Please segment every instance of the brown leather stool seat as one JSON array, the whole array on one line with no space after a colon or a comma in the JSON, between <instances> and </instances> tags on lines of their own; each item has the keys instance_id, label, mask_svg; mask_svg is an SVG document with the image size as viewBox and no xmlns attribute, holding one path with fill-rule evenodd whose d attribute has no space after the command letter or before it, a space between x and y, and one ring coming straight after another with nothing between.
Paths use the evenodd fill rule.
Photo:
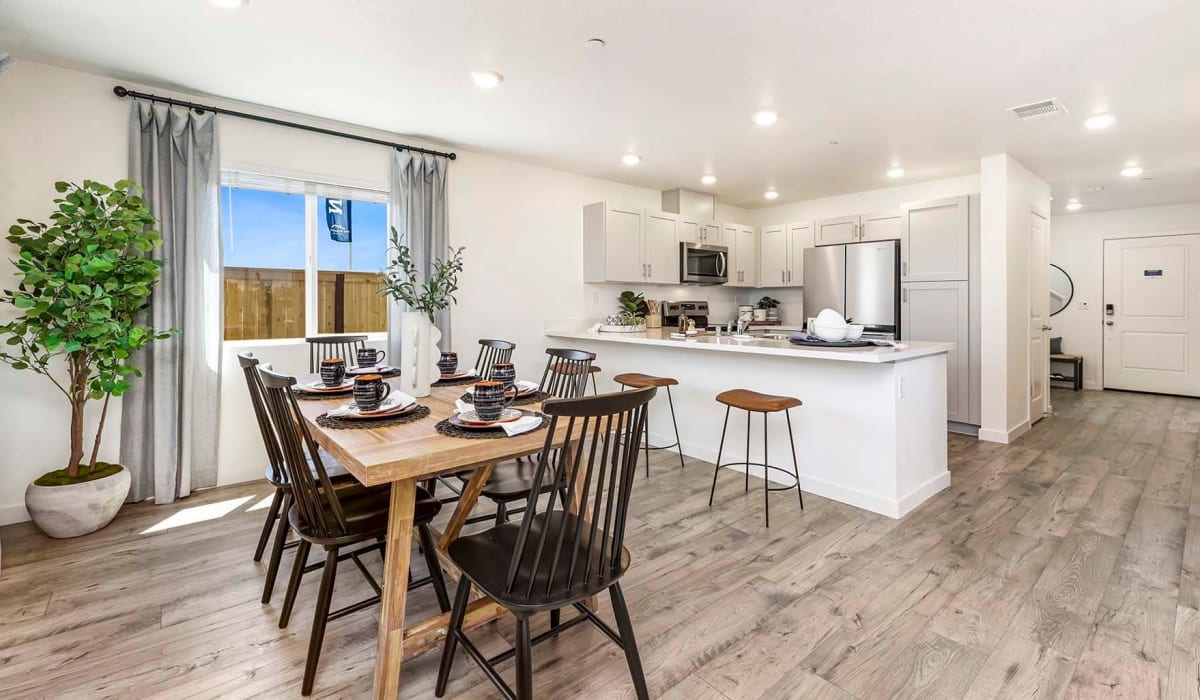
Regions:
<instances>
[{"instance_id":1,"label":"brown leather stool seat","mask_svg":"<svg viewBox=\"0 0 1200 700\"><path fill-rule=\"evenodd\" d=\"M800 406L803 402L793 397L766 394L744 389L733 389L721 393L716 396L716 401L731 407L754 412L777 412Z\"/></svg>"},{"instance_id":2,"label":"brown leather stool seat","mask_svg":"<svg viewBox=\"0 0 1200 700\"><path fill-rule=\"evenodd\" d=\"M613 381L624 386L635 388L676 386L680 383L674 378L662 377L640 373L622 373L613 377Z\"/></svg>"}]
</instances>

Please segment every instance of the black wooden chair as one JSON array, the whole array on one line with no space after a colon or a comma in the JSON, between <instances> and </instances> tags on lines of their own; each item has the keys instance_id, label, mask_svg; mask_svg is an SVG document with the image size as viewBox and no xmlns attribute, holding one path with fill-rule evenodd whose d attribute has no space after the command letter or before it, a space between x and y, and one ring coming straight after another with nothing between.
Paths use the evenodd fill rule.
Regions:
<instances>
[{"instance_id":1,"label":"black wooden chair","mask_svg":"<svg viewBox=\"0 0 1200 700\"><path fill-rule=\"evenodd\" d=\"M357 360L357 351L366 347L367 335L321 335L304 338L309 347L309 373L317 373L322 360L336 358L344 359L347 369L356 366Z\"/></svg>"},{"instance_id":2,"label":"black wooden chair","mask_svg":"<svg viewBox=\"0 0 1200 700\"><path fill-rule=\"evenodd\" d=\"M300 538L278 626L285 628L290 620L302 575L322 568L323 574L317 598L302 686L303 696L311 693L327 622L372 606L380 601L381 587L360 558L362 554L376 550L383 552L389 514L390 486L369 488L357 483L336 489L323 464L292 392L296 378L258 367L257 371L263 384L264 401L279 439L284 469L291 487L292 504L287 514L290 527ZM427 524L440 512L441 504L423 489L418 489L414 517L429 576L410 581L409 589L431 582L443 613L449 611L449 602L436 548ZM338 563L351 559L375 592L375 596L331 612L330 607ZM307 565L307 560L313 544L323 547L326 553L324 564ZM355 545L363 545L349 551L341 551Z\"/></svg>"},{"instance_id":3,"label":"black wooden chair","mask_svg":"<svg viewBox=\"0 0 1200 700\"><path fill-rule=\"evenodd\" d=\"M253 559L256 563L261 561L273 529L275 536L267 568L262 599L263 604L270 602L278 572L283 551L296 546L296 542L287 543L288 526L286 516L292 502L289 482L283 466L282 452L263 399L263 387L257 371L260 362L250 351L238 354L239 363L246 380L253 409L268 458L264 476L266 480L275 490L260 535ZM322 449L318 451L329 476L335 485L353 481L353 477L330 455Z\"/></svg>"},{"instance_id":4,"label":"black wooden chair","mask_svg":"<svg viewBox=\"0 0 1200 700\"><path fill-rule=\"evenodd\" d=\"M480 339L478 342L481 347L474 366L479 377L487 379L493 365L497 363L511 362L511 357L516 345L508 341L492 339Z\"/></svg>"},{"instance_id":5,"label":"black wooden chair","mask_svg":"<svg viewBox=\"0 0 1200 700\"><path fill-rule=\"evenodd\" d=\"M551 348L546 350L548 360L538 388L555 398L574 398L584 395L591 362L596 358L594 353L571 349ZM508 520L510 503L528 500L532 488L535 465L530 461L522 459L497 464L480 494L496 503L495 523L500 524ZM471 472L467 471L458 475L463 482L470 480ZM488 517L471 518L468 522L480 522ZM553 486L547 482L543 487L542 494ZM520 513L519 508L510 513Z\"/></svg>"},{"instance_id":6,"label":"black wooden chair","mask_svg":"<svg viewBox=\"0 0 1200 700\"><path fill-rule=\"evenodd\" d=\"M534 474L533 487L536 492L545 484L565 483L565 489L552 489L545 507L532 500L520 522L503 523L483 532L460 537L449 545L448 554L461 572L435 690L436 697L444 696L457 647L461 644L505 697L524 700L532 697L532 645L558 635L562 630L589 619L624 651L638 699L649 698L628 609L619 582L631 562L623 543L641 437L645 430L646 406L658 389L649 387L626 392L545 402L543 409L552 419ZM473 586L506 608L518 619L516 647L488 659L469 639L461 629ZM586 606L586 598L608 590L619 631L615 631ZM501 679L494 665L516 656L516 693ZM531 639L530 616L551 610L551 628ZM552 448L554 431L566 421L566 440L561 449ZM556 614L559 609L573 607L580 614L564 622Z\"/></svg>"}]
</instances>

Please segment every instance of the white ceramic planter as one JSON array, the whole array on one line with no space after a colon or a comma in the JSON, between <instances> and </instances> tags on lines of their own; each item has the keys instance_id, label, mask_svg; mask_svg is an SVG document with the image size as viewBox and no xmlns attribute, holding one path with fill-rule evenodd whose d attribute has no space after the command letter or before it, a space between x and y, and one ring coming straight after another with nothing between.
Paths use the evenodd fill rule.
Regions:
<instances>
[{"instance_id":1,"label":"white ceramic planter","mask_svg":"<svg viewBox=\"0 0 1200 700\"><path fill-rule=\"evenodd\" d=\"M438 362L440 355L438 344L441 338L441 331L430 322L428 316L422 312L402 312L400 316L400 352L397 365L401 371L399 380L400 390L415 397L430 396L432 383L441 377Z\"/></svg>"},{"instance_id":2,"label":"white ceramic planter","mask_svg":"<svg viewBox=\"0 0 1200 700\"><path fill-rule=\"evenodd\" d=\"M103 528L113 520L128 495L131 485L131 478L128 470L122 468L119 472L103 478L76 484L56 486L41 486L31 483L26 490L25 503L33 522L47 535L54 538L71 538L87 534Z\"/></svg>"}]
</instances>

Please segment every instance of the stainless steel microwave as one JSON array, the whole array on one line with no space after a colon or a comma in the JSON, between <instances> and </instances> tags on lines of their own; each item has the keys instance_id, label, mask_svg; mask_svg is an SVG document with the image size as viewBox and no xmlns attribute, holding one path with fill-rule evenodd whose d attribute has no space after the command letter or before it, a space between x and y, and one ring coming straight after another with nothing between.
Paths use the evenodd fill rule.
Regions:
<instances>
[{"instance_id":1,"label":"stainless steel microwave","mask_svg":"<svg viewBox=\"0 0 1200 700\"><path fill-rule=\"evenodd\" d=\"M723 246L708 245L682 241L680 245L680 281L685 284L718 285L728 283L728 248Z\"/></svg>"}]
</instances>

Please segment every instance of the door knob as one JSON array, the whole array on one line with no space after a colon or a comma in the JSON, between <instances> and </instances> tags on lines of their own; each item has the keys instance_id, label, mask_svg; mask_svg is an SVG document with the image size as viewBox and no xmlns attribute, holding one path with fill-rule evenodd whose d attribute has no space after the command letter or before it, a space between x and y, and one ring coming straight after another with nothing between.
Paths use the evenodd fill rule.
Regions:
<instances>
[{"instance_id":1,"label":"door knob","mask_svg":"<svg viewBox=\"0 0 1200 700\"><path fill-rule=\"evenodd\" d=\"M1114 321L1110 320L1109 320L1105 322L1107 326L1112 326L1114 325Z\"/></svg>"}]
</instances>

